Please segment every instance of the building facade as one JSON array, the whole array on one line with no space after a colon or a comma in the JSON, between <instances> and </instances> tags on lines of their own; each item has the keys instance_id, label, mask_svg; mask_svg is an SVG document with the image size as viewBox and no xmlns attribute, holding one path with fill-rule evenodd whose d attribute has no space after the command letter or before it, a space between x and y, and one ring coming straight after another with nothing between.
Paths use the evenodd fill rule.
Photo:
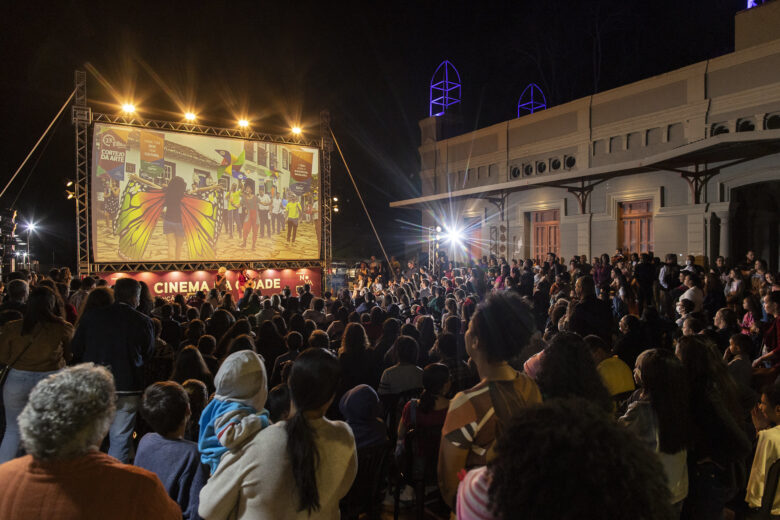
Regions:
<instances>
[{"instance_id":1,"label":"building facade","mask_svg":"<svg viewBox=\"0 0 780 520\"><path fill-rule=\"evenodd\" d=\"M391 203L391 207L413 207L423 210L423 227L443 225L466 230L466 249L459 254L503 256L509 258L539 258L551 250L566 258L582 254L590 256L616 251L688 254L712 258L721 255L739 260L750 247L776 271L780 254L780 2L771 2L737 14L735 52L654 77L454 137L444 138L448 114L421 120L421 197Z\"/></svg>"}]
</instances>

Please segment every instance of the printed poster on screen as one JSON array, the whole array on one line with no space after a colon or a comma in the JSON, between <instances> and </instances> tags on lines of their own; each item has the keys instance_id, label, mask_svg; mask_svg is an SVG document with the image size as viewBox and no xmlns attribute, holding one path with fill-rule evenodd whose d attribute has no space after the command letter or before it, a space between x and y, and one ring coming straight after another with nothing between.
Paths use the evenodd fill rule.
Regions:
<instances>
[{"instance_id":1,"label":"printed poster on screen","mask_svg":"<svg viewBox=\"0 0 780 520\"><path fill-rule=\"evenodd\" d=\"M95 262L155 262L297 260L320 259L320 173L319 150L311 147L143 129L98 123L94 125L91 187L92 243ZM297 227L288 225L288 206L291 202L295 211Z\"/></svg>"}]
</instances>

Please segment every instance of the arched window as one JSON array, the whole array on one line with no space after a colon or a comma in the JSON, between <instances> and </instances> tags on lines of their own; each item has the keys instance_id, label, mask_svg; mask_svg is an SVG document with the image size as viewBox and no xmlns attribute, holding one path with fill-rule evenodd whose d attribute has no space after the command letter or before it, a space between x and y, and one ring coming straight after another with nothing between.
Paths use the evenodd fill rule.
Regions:
<instances>
[{"instance_id":1,"label":"arched window","mask_svg":"<svg viewBox=\"0 0 780 520\"><path fill-rule=\"evenodd\" d=\"M452 63L445 59L437 68L433 75L430 85L429 108L429 116L439 116L444 114L449 106L460 103L461 99L461 80L458 72Z\"/></svg>"},{"instance_id":2,"label":"arched window","mask_svg":"<svg viewBox=\"0 0 780 520\"><path fill-rule=\"evenodd\" d=\"M517 118L528 113L533 113L538 110L542 110L547 108L545 96L539 86L534 83L530 83L523 91L518 102L517 109Z\"/></svg>"}]
</instances>

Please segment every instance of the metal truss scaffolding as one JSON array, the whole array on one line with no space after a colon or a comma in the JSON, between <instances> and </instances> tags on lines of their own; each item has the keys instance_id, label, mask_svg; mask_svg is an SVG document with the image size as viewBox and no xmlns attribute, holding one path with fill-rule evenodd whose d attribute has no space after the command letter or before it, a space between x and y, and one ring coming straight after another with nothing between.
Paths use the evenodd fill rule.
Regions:
<instances>
[{"instance_id":1,"label":"metal truss scaffolding","mask_svg":"<svg viewBox=\"0 0 780 520\"><path fill-rule=\"evenodd\" d=\"M321 136L321 160L320 164L321 178L321 190L320 198L321 214L320 218L321 226L321 256L323 259L323 286L329 286L328 282L330 273L330 267L332 259L332 208L331 181L331 163L330 156L333 146L331 135L330 122L330 114L326 109L321 112L321 122L320 126Z\"/></svg>"},{"instance_id":2,"label":"metal truss scaffolding","mask_svg":"<svg viewBox=\"0 0 780 520\"><path fill-rule=\"evenodd\" d=\"M76 96L72 108L72 120L76 128L76 178L75 189L78 243L78 272L80 276L105 272L176 271L211 270L224 266L228 269L296 269L318 267L322 269L322 287L328 287L329 271L332 256L331 211L332 206L331 189L331 166L330 155L332 148L329 112L321 112L321 136L317 138L308 138L302 135L288 137L242 129L233 129L210 127L197 124L146 119L134 116L93 113L87 104L86 87L86 72L75 71ZM126 125L145 128L260 141L281 144L301 145L319 148L321 152L320 175L320 209L321 249L319 258L310 260L239 261L173 262L120 262L96 263L92 261L91 229L89 198L90 137L92 124L97 122Z\"/></svg>"},{"instance_id":3,"label":"metal truss scaffolding","mask_svg":"<svg viewBox=\"0 0 780 520\"><path fill-rule=\"evenodd\" d=\"M75 136L76 154L76 175L75 192L78 245L78 263L77 270L80 277L91 272L90 263L90 234L88 196L88 164L89 160L88 153L89 131L92 120L91 110L87 105L86 82L86 73L82 71L75 71L75 78L76 95L72 107L72 120L76 130Z\"/></svg>"}]
</instances>

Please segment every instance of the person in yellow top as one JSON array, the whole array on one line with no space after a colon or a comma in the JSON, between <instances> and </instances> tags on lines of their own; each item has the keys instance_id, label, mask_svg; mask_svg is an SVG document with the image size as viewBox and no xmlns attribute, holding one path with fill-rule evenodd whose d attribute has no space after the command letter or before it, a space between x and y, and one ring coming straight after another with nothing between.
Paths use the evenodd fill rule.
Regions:
<instances>
[{"instance_id":1,"label":"person in yellow top","mask_svg":"<svg viewBox=\"0 0 780 520\"><path fill-rule=\"evenodd\" d=\"M233 227L235 227L239 234L240 237L241 233L241 228L242 220L239 214L239 209L241 205L242 197L242 192L240 186L234 183L231 187L231 189L227 196L228 200L228 216L230 236L232 239L233 233Z\"/></svg>"},{"instance_id":2,"label":"person in yellow top","mask_svg":"<svg viewBox=\"0 0 780 520\"><path fill-rule=\"evenodd\" d=\"M748 482L745 499L749 507L754 509L762 507L767 474L774 463L780 459L780 384L776 383L765 388L761 396L760 401L753 409L751 413L753 424L757 433L757 444ZM780 496L773 490L768 490L773 497L771 511L771 515L780 515Z\"/></svg>"},{"instance_id":3,"label":"person in yellow top","mask_svg":"<svg viewBox=\"0 0 780 520\"><path fill-rule=\"evenodd\" d=\"M287 221L287 243L291 243L294 244L296 237L298 224L302 211L301 205L295 194L289 194L289 201L286 207Z\"/></svg>"},{"instance_id":4,"label":"person in yellow top","mask_svg":"<svg viewBox=\"0 0 780 520\"><path fill-rule=\"evenodd\" d=\"M635 390L635 383L632 369L618 357L612 354L607 344L599 336L593 335L589 335L584 338L585 343L589 348L597 366L597 369L605 386L613 398L621 395L626 396Z\"/></svg>"}]
</instances>

